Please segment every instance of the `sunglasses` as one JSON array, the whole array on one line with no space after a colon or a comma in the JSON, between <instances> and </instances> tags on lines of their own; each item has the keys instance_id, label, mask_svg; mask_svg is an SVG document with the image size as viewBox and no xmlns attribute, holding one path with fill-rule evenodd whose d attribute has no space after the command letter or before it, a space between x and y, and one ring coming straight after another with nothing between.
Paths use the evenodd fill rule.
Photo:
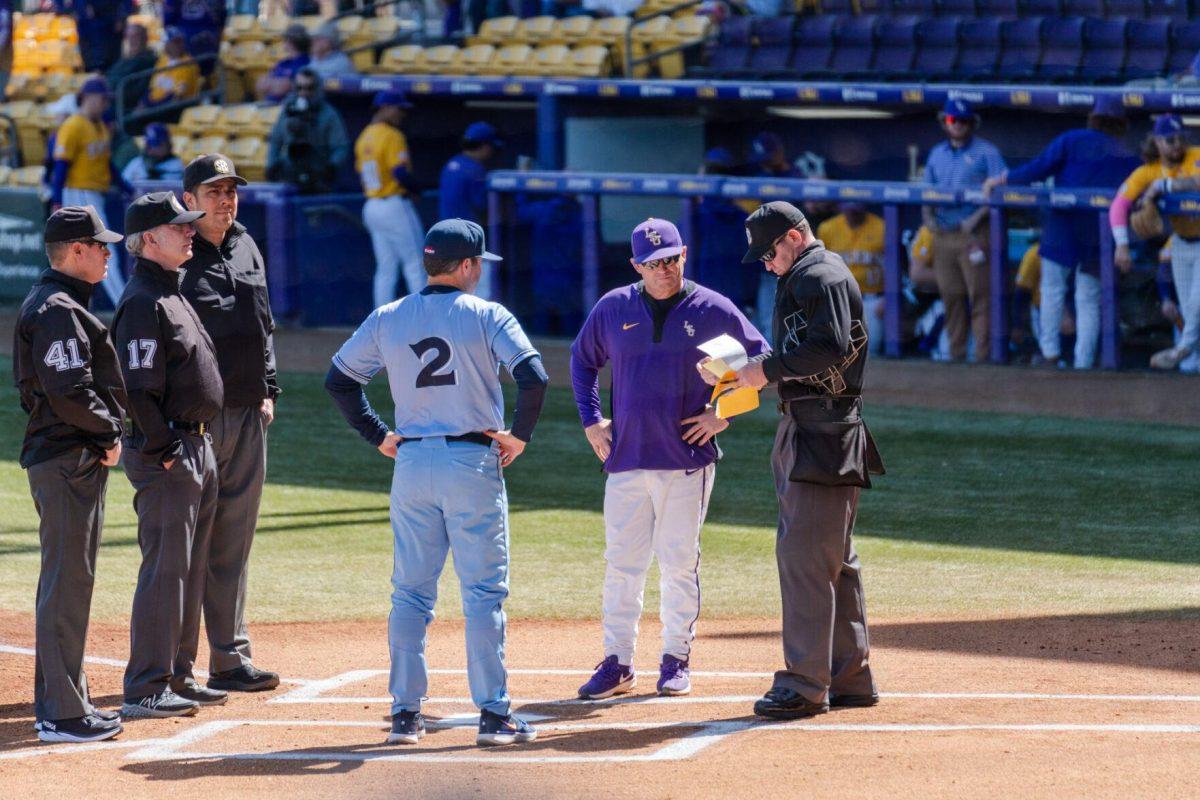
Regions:
<instances>
[{"instance_id":1,"label":"sunglasses","mask_svg":"<svg viewBox=\"0 0 1200 800\"><path fill-rule=\"evenodd\" d=\"M314 83L297 83L296 88L297 92L311 92L315 90L316 86Z\"/></svg>"},{"instance_id":2,"label":"sunglasses","mask_svg":"<svg viewBox=\"0 0 1200 800\"><path fill-rule=\"evenodd\" d=\"M1167 144L1173 146L1181 145L1186 143L1186 136L1183 134L1173 134L1168 136L1162 137Z\"/></svg>"},{"instance_id":3,"label":"sunglasses","mask_svg":"<svg viewBox=\"0 0 1200 800\"><path fill-rule=\"evenodd\" d=\"M644 262L640 266L645 269L653 271L662 268L673 267L680 259L680 255L676 255L671 257Z\"/></svg>"},{"instance_id":4,"label":"sunglasses","mask_svg":"<svg viewBox=\"0 0 1200 800\"><path fill-rule=\"evenodd\" d=\"M789 230L772 242L771 247L761 255L759 260L764 264L768 264L775 259L778 244L784 239L791 230L801 230L797 227Z\"/></svg>"}]
</instances>

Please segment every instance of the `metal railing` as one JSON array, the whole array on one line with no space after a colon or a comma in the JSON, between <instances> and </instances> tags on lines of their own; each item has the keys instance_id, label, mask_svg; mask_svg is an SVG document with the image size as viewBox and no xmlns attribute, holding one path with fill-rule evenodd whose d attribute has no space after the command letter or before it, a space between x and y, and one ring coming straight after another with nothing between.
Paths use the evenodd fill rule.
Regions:
<instances>
[{"instance_id":1,"label":"metal railing","mask_svg":"<svg viewBox=\"0 0 1200 800\"><path fill-rule=\"evenodd\" d=\"M683 52L692 48L703 45L718 38L716 33L711 33L701 38L687 41L668 48L651 52L637 58L633 58L633 35L635 27L655 18L663 16L670 16L679 11L701 5L705 0L684 0L686 1L668 7L642 17L635 18L625 32L624 65L624 76L632 77L634 67L639 65L657 60L665 56Z\"/></svg>"},{"instance_id":2,"label":"metal railing","mask_svg":"<svg viewBox=\"0 0 1200 800\"><path fill-rule=\"evenodd\" d=\"M0 148L0 164L14 168L22 167L22 157L20 148L19 129L14 119L6 114L0 114L0 123L5 129L3 140L6 144Z\"/></svg>"},{"instance_id":3,"label":"metal railing","mask_svg":"<svg viewBox=\"0 0 1200 800\"><path fill-rule=\"evenodd\" d=\"M225 96L225 69L219 60L219 54L214 53L191 58L166 67L156 67L131 74L121 79L115 88L115 117L117 128L121 133L125 133L127 125L144 120L152 121L168 114L210 101L214 101L218 104L223 103ZM135 108L127 113L125 107L125 88L130 81L150 78L154 75L192 64L198 64L213 62L218 66L214 73L217 77L217 87L212 89L203 89L194 96L144 108Z\"/></svg>"}]
</instances>

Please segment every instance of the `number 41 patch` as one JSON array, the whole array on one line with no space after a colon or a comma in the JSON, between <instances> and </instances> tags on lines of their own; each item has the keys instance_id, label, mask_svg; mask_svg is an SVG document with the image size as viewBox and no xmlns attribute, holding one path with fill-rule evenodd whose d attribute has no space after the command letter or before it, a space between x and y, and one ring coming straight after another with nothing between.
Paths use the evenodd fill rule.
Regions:
<instances>
[{"instance_id":1,"label":"number 41 patch","mask_svg":"<svg viewBox=\"0 0 1200 800\"><path fill-rule=\"evenodd\" d=\"M53 342L44 357L44 363L59 372L83 367L84 363L80 357L78 342L74 337L64 340L58 340Z\"/></svg>"}]
</instances>

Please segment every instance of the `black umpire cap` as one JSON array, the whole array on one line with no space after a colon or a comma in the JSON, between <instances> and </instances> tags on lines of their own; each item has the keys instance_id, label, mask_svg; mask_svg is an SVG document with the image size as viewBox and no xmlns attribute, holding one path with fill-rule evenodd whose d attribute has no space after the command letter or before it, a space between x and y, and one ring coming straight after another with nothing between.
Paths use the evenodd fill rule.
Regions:
<instances>
[{"instance_id":1,"label":"black umpire cap","mask_svg":"<svg viewBox=\"0 0 1200 800\"><path fill-rule=\"evenodd\" d=\"M204 211L188 211L171 191L161 191L146 194L136 199L126 211L125 220L126 235L144 232L162 225L190 223L206 215Z\"/></svg>"},{"instance_id":2,"label":"black umpire cap","mask_svg":"<svg viewBox=\"0 0 1200 800\"><path fill-rule=\"evenodd\" d=\"M805 216L797 207L785 201L772 201L761 206L744 221L749 247L742 260L743 265L759 261L764 254L770 250L775 242L790 230L807 223Z\"/></svg>"},{"instance_id":3,"label":"black umpire cap","mask_svg":"<svg viewBox=\"0 0 1200 800\"><path fill-rule=\"evenodd\" d=\"M88 204L87 206L64 206L53 213L47 220L44 233L44 242L50 243L84 239L91 239L105 243L116 243L122 241L123 236L106 229L94 207Z\"/></svg>"},{"instance_id":4,"label":"black umpire cap","mask_svg":"<svg viewBox=\"0 0 1200 800\"><path fill-rule=\"evenodd\" d=\"M233 179L238 186L247 185L247 180L236 174L235 166L230 158L218 153L200 155L187 164L183 176L183 187L189 191L198 185L212 183L220 180Z\"/></svg>"}]
</instances>

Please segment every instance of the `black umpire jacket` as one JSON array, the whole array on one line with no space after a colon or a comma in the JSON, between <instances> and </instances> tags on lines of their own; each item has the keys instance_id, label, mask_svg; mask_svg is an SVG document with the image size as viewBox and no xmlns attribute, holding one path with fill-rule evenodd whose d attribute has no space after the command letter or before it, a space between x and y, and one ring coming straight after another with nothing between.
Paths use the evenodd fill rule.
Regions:
<instances>
[{"instance_id":1,"label":"black umpire jacket","mask_svg":"<svg viewBox=\"0 0 1200 800\"><path fill-rule=\"evenodd\" d=\"M265 397L276 398L281 392L277 384L273 336L274 324L269 303L265 265L257 245L243 226L235 222L219 248L197 234L193 241L193 257L181 267L180 290L195 310L213 342L225 391L224 402L226 407L258 406Z\"/></svg>"},{"instance_id":2,"label":"black umpire jacket","mask_svg":"<svg viewBox=\"0 0 1200 800\"><path fill-rule=\"evenodd\" d=\"M46 269L34 285L22 304L14 332L13 369L22 407L29 415L19 463L25 468L84 446L100 454L114 446L122 434L126 395L116 355L106 326L87 310L94 286L56 270Z\"/></svg>"},{"instance_id":3,"label":"black umpire jacket","mask_svg":"<svg viewBox=\"0 0 1200 800\"><path fill-rule=\"evenodd\" d=\"M180 455L183 432L170 423L193 424L212 421L223 405L223 387L213 344L195 311L179 291L179 273L165 269L155 262L139 257L117 308L113 323L113 336L124 376L131 416L135 427L130 443L150 461L167 462Z\"/></svg>"}]
</instances>

